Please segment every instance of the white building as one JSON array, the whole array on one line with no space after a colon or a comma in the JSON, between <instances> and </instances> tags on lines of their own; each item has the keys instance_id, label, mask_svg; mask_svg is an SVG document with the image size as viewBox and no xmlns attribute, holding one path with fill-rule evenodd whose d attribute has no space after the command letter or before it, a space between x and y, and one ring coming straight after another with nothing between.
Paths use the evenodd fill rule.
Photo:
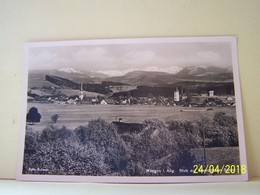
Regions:
<instances>
[{"instance_id":1,"label":"white building","mask_svg":"<svg viewBox=\"0 0 260 195\"><path fill-rule=\"evenodd\" d=\"M84 96L83 89L83 84L81 82L81 86L79 94L79 99L82 100L83 100Z\"/></svg>"},{"instance_id":2,"label":"white building","mask_svg":"<svg viewBox=\"0 0 260 195\"><path fill-rule=\"evenodd\" d=\"M209 91L209 96L212 97L214 96L214 90L210 90L212 91Z\"/></svg>"},{"instance_id":3,"label":"white building","mask_svg":"<svg viewBox=\"0 0 260 195\"><path fill-rule=\"evenodd\" d=\"M99 103L102 105L109 105L110 103L110 105L114 104L114 100L112 99L104 99Z\"/></svg>"},{"instance_id":4,"label":"white building","mask_svg":"<svg viewBox=\"0 0 260 195\"><path fill-rule=\"evenodd\" d=\"M180 94L178 89L176 86L176 90L174 92L174 100L175 102L179 102L180 100Z\"/></svg>"},{"instance_id":5,"label":"white building","mask_svg":"<svg viewBox=\"0 0 260 195\"><path fill-rule=\"evenodd\" d=\"M102 105L108 105L108 102L104 100L103 100L99 103Z\"/></svg>"}]
</instances>

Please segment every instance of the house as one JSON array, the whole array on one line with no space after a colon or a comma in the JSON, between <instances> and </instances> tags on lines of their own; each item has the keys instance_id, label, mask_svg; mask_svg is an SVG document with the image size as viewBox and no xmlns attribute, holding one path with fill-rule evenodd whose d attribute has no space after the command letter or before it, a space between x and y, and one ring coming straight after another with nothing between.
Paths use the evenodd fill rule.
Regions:
<instances>
[{"instance_id":1,"label":"house","mask_svg":"<svg viewBox=\"0 0 260 195\"><path fill-rule=\"evenodd\" d=\"M226 100L231 101L234 99L230 96L229 95L226 99Z\"/></svg>"},{"instance_id":2,"label":"house","mask_svg":"<svg viewBox=\"0 0 260 195\"><path fill-rule=\"evenodd\" d=\"M214 96L214 90L210 90L209 92L209 96L212 97Z\"/></svg>"},{"instance_id":3,"label":"house","mask_svg":"<svg viewBox=\"0 0 260 195\"><path fill-rule=\"evenodd\" d=\"M76 104L77 103L76 100L70 99L69 99L65 102L68 104Z\"/></svg>"},{"instance_id":4,"label":"house","mask_svg":"<svg viewBox=\"0 0 260 195\"><path fill-rule=\"evenodd\" d=\"M189 97L187 95L183 94L181 98L183 99L181 100L185 100Z\"/></svg>"},{"instance_id":5,"label":"house","mask_svg":"<svg viewBox=\"0 0 260 195\"><path fill-rule=\"evenodd\" d=\"M129 98L127 99L121 100L121 104L124 105L132 103L131 102Z\"/></svg>"},{"instance_id":6,"label":"house","mask_svg":"<svg viewBox=\"0 0 260 195\"><path fill-rule=\"evenodd\" d=\"M92 98L91 101L92 104L98 104L99 102L97 98Z\"/></svg>"},{"instance_id":7,"label":"house","mask_svg":"<svg viewBox=\"0 0 260 195\"><path fill-rule=\"evenodd\" d=\"M111 104L109 105L114 104L114 100L112 99L104 99L99 103L102 105L108 105Z\"/></svg>"},{"instance_id":8,"label":"house","mask_svg":"<svg viewBox=\"0 0 260 195\"><path fill-rule=\"evenodd\" d=\"M209 95L206 93L201 93L201 96L205 97Z\"/></svg>"},{"instance_id":9,"label":"house","mask_svg":"<svg viewBox=\"0 0 260 195\"><path fill-rule=\"evenodd\" d=\"M201 106L205 103L203 102L208 98L201 96L192 96L190 99L190 105L193 106Z\"/></svg>"},{"instance_id":10,"label":"house","mask_svg":"<svg viewBox=\"0 0 260 195\"><path fill-rule=\"evenodd\" d=\"M227 96L227 97L222 99L223 103L225 103L225 105L229 106L233 106L235 102L235 97L231 96Z\"/></svg>"},{"instance_id":11,"label":"house","mask_svg":"<svg viewBox=\"0 0 260 195\"><path fill-rule=\"evenodd\" d=\"M113 124L117 127L117 131L119 134L128 133L139 133L144 128L144 124L138 123L127 123L119 121L113 121L112 124Z\"/></svg>"},{"instance_id":12,"label":"house","mask_svg":"<svg viewBox=\"0 0 260 195\"><path fill-rule=\"evenodd\" d=\"M204 102L203 104L206 106L224 106L225 104L222 100L218 98L214 98L210 97L211 98L207 98Z\"/></svg>"}]
</instances>

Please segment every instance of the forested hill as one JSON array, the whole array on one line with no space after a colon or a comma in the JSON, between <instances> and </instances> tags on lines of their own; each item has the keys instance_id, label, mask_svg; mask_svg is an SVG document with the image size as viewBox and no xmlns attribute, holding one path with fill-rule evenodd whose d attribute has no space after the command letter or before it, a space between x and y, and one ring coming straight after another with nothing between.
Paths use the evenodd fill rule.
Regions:
<instances>
[{"instance_id":1,"label":"forested hill","mask_svg":"<svg viewBox=\"0 0 260 195\"><path fill-rule=\"evenodd\" d=\"M48 81L58 86L63 87L68 87L74 89L80 89L80 84L72 81L71 80L56 76L50 75L46 75L46 78L45 76L46 81Z\"/></svg>"},{"instance_id":2,"label":"forested hill","mask_svg":"<svg viewBox=\"0 0 260 195\"><path fill-rule=\"evenodd\" d=\"M77 89L80 90L81 86L81 84L79 83L74 82L68 79L51 75L46 75L45 79L50 82L56 85L61 87L65 87L73 89ZM100 84L84 84L86 83L82 84L82 88L85 91L94 92L102 94L107 94L113 92L104 85Z\"/></svg>"},{"instance_id":3,"label":"forested hill","mask_svg":"<svg viewBox=\"0 0 260 195\"><path fill-rule=\"evenodd\" d=\"M234 83L232 82L206 82L186 81L182 81L167 85L165 85L160 87L138 86L137 89L132 90L128 92L128 95L135 97L146 97L149 95L155 96L156 97L161 96L168 97L172 97L173 93L176 88L176 87L182 92L188 95L191 94L197 94L208 93L208 91L213 90L215 95L234 95ZM121 96L125 96L127 92L119 92L113 94L114 97Z\"/></svg>"}]
</instances>

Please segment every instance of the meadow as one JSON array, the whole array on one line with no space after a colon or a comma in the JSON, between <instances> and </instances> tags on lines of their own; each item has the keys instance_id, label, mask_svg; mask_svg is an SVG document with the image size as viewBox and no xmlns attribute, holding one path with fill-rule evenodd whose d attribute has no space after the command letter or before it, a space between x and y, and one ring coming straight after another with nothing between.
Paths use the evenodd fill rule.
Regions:
<instances>
[{"instance_id":1,"label":"meadow","mask_svg":"<svg viewBox=\"0 0 260 195\"><path fill-rule=\"evenodd\" d=\"M141 123L147 119L156 118L164 121L179 120L185 120L194 121L199 120L204 117L212 118L216 112L224 112L227 114L235 117L236 111L235 107L215 107L211 110L209 110L205 107L193 107L189 108L183 107L158 106L140 105L86 105L82 104L72 105L67 104L65 105L58 104L38 103L28 103L27 108L27 112L32 107L36 107L41 115L41 119L40 123L33 124L33 129L41 130L47 126L54 124L51 119L51 115L58 114L59 118L55 124L58 127L65 126L70 129L74 129L81 125L86 125L91 120L101 118L109 122L116 121L120 118L122 118L124 122L128 122Z\"/></svg>"},{"instance_id":2,"label":"meadow","mask_svg":"<svg viewBox=\"0 0 260 195\"><path fill-rule=\"evenodd\" d=\"M206 148L207 164L216 166L217 165L221 166L224 165L238 165L240 164L239 147L217 147L213 148ZM192 149L191 152L195 157L196 158L195 161L197 164L203 164L204 153L203 152L203 148L198 148L196 149Z\"/></svg>"}]
</instances>

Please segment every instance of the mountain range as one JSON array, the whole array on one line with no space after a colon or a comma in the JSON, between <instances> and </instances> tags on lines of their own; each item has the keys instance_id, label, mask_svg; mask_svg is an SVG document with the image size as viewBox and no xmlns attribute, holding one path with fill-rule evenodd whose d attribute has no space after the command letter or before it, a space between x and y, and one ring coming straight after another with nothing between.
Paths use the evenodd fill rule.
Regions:
<instances>
[{"instance_id":1,"label":"mountain range","mask_svg":"<svg viewBox=\"0 0 260 195\"><path fill-rule=\"evenodd\" d=\"M102 73L91 71L86 71L76 70L72 68L62 68L58 70L31 70L29 73L29 88L34 86L36 87L40 87L48 85L53 85L53 83L48 83L45 79L46 75L52 75L68 79L74 82L80 83L99 84L105 81L120 83L131 85L142 86L147 86L154 87L170 85L177 82L184 81L192 81L215 82L233 82L233 75L231 67L223 68L212 66L207 67L205 66L190 66L184 68L179 72L175 74L168 73L164 72L146 71L133 71L121 76L117 76L111 77Z\"/></svg>"},{"instance_id":2,"label":"mountain range","mask_svg":"<svg viewBox=\"0 0 260 195\"><path fill-rule=\"evenodd\" d=\"M130 72L122 76L112 77L106 78L106 80L115 82L119 82L140 86L162 86L166 85L180 81L186 80L189 81L197 81L220 82L228 82L233 81L233 77L232 70L229 68L222 68L213 66L209 67L201 66L191 66L183 69L179 72L175 74L172 74L164 72L141 71L136 71Z\"/></svg>"}]
</instances>

